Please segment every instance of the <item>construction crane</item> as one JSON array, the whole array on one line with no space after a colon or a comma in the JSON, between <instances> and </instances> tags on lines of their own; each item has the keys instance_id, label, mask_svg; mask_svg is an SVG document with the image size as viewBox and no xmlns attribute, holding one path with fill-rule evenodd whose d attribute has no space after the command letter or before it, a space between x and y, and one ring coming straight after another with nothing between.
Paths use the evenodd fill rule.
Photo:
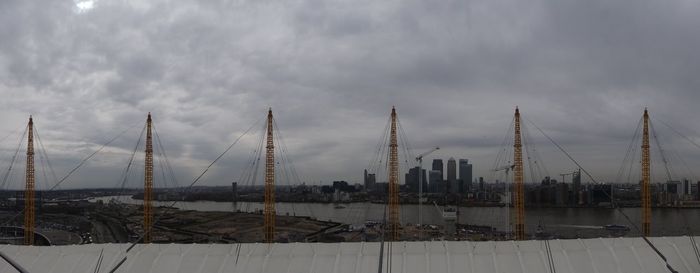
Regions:
<instances>
[{"instance_id":1,"label":"construction crane","mask_svg":"<svg viewBox=\"0 0 700 273\"><path fill-rule=\"evenodd\" d=\"M30 115L27 129L28 139L26 155L26 168L25 183L24 206L24 245L33 245L35 240L34 232L35 224L35 178L34 157L33 134L33 120L31 115Z\"/></svg>"},{"instance_id":2,"label":"construction crane","mask_svg":"<svg viewBox=\"0 0 700 273\"><path fill-rule=\"evenodd\" d=\"M515 232L516 240L525 240L525 234L524 189L524 180L522 154L521 126L520 121L520 113L518 108L516 107L514 119L514 170L515 174L514 177L515 191L516 189L515 201L516 217Z\"/></svg>"},{"instance_id":3,"label":"construction crane","mask_svg":"<svg viewBox=\"0 0 700 273\"><path fill-rule=\"evenodd\" d=\"M275 218L275 171L273 133L273 115L270 107L268 112L267 121L267 138L266 155L265 176L264 217L265 243L270 243L274 242Z\"/></svg>"},{"instance_id":4,"label":"construction crane","mask_svg":"<svg viewBox=\"0 0 700 273\"><path fill-rule=\"evenodd\" d=\"M515 165L505 165L500 167L491 170L491 171L496 172L501 171L505 171L507 176L509 172L515 168Z\"/></svg>"},{"instance_id":5,"label":"construction crane","mask_svg":"<svg viewBox=\"0 0 700 273\"><path fill-rule=\"evenodd\" d=\"M423 185L422 176L423 178L422 172L423 174L422 167L423 157L424 157L440 149L438 145L430 150L417 156L416 159L419 168L418 173L419 194L418 198L419 202L419 209L418 207L419 215L419 219L418 223L419 231L419 240L422 240L423 231L422 218L422 211Z\"/></svg>"},{"instance_id":6,"label":"construction crane","mask_svg":"<svg viewBox=\"0 0 700 273\"><path fill-rule=\"evenodd\" d=\"M152 133L152 121L151 114L149 111L147 119L146 138L145 161L144 184L143 210L144 210L144 232L143 243L151 243L153 223L153 210L152 206L153 194L153 156Z\"/></svg>"},{"instance_id":7,"label":"construction crane","mask_svg":"<svg viewBox=\"0 0 700 273\"><path fill-rule=\"evenodd\" d=\"M565 179L566 176L572 176L572 177L576 175L577 173L577 171L574 171L570 173L564 173L559 175L562 176L562 181L560 182L564 183L566 182Z\"/></svg>"},{"instance_id":8,"label":"construction crane","mask_svg":"<svg viewBox=\"0 0 700 273\"><path fill-rule=\"evenodd\" d=\"M650 153L649 130L649 116L646 108L643 115L643 126L642 155L641 167L642 175L642 183L641 187L642 201L643 236L650 236L651 210L650 180Z\"/></svg>"},{"instance_id":9,"label":"construction crane","mask_svg":"<svg viewBox=\"0 0 700 273\"><path fill-rule=\"evenodd\" d=\"M515 168L515 165L503 165L503 166L490 170L494 172L505 171L506 176L505 179L506 182L504 195L505 203L505 210L506 208L504 230L506 234L510 233L511 212L510 210L511 200L511 196L510 185L506 184L509 182L509 172Z\"/></svg>"}]
</instances>

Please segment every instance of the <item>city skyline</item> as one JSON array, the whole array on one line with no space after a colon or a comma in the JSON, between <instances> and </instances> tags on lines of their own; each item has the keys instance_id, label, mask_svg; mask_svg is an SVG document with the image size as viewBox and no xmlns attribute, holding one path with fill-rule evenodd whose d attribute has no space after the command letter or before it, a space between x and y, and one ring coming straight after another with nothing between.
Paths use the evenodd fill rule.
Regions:
<instances>
[{"instance_id":1,"label":"city skyline","mask_svg":"<svg viewBox=\"0 0 700 273\"><path fill-rule=\"evenodd\" d=\"M331 1L321 4L311 1L271 3L241 2L237 3L184 1L172 6L172 2L93 1L6 1L0 19L0 93L0 136L10 136L0 143L2 169L6 170L29 115L33 116L56 174L60 177L79 164L82 159L127 128L132 128L62 184L65 188L110 187L118 184L148 112L153 113L154 122L177 177L184 184L192 181L217 156L271 107L301 179L308 182L337 180L360 181L359 174L371 160L392 106L396 106L399 118L414 154L439 146L442 150L424 159L469 157L480 177L490 170L518 105L531 136L552 176L578 168L528 122L542 128L600 181L615 180L642 112L647 106L665 148L676 151L689 166L700 162L700 150L666 127L666 123L700 144L700 123L694 110L700 97L698 38L700 4L695 2L620 1L614 2L505 1L501 3L472 1L429 3ZM198 182L202 185L227 185L241 176L256 140L244 139ZM660 157L652 155L653 168L663 168ZM664 169L656 169L657 181L662 180ZM685 172L681 162L676 160L677 172Z\"/></svg>"}]
</instances>

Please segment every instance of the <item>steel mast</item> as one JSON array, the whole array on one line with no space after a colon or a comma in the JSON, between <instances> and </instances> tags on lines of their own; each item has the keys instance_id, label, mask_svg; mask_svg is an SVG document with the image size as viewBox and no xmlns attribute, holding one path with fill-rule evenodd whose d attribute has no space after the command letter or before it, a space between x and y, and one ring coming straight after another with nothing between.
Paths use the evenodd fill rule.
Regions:
<instances>
[{"instance_id":1,"label":"steel mast","mask_svg":"<svg viewBox=\"0 0 700 273\"><path fill-rule=\"evenodd\" d=\"M642 148L642 183L641 187L642 201L642 209L643 221L642 225L643 231L643 236L650 236L651 230L650 226L651 220L651 205L650 182L650 154L649 131L649 117L647 109L645 109L643 117L643 140L641 148Z\"/></svg>"},{"instance_id":2,"label":"steel mast","mask_svg":"<svg viewBox=\"0 0 700 273\"><path fill-rule=\"evenodd\" d=\"M267 123L267 136L266 157L265 180L265 191L264 220L265 240L268 244L274 242L275 218L275 177L274 154L273 131L273 115L270 107L268 112Z\"/></svg>"},{"instance_id":3,"label":"steel mast","mask_svg":"<svg viewBox=\"0 0 700 273\"><path fill-rule=\"evenodd\" d=\"M516 240L525 240L525 222L524 199L524 191L522 151L521 131L520 120L520 113L518 108L516 106L514 125L515 136L514 145L514 179L516 195L515 196L516 221L515 228L515 234Z\"/></svg>"},{"instance_id":4,"label":"steel mast","mask_svg":"<svg viewBox=\"0 0 700 273\"><path fill-rule=\"evenodd\" d=\"M400 223L399 218L399 201L398 168L398 152L397 129L397 115L394 107L392 107L391 118L390 140L389 153L389 204L389 221L390 237L391 241L396 241L400 239L399 234L399 227Z\"/></svg>"},{"instance_id":5,"label":"steel mast","mask_svg":"<svg viewBox=\"0 0 700 273\"><path fill-rule=\"evenodd\" d=\"M28 125L28 139L26 156L25 194L24 192L24 245L33 245L35 241L34 239L35 217L35 178L34 157L33 134L33 120L30 114Z\"/></svg>"},{"instance_id":6,"label":"steel mast","mask_svg":"<svg viewBox=\"0 0 700 273\"><path fill-rule=\"evenodd\" d=\"M152 187L153 189L153 157L152 134L152 120L150 112L148 113L147 122L145 160L145 172L143 205L144 207L144 234L143 243L151 243L152 238L153 218L153 210L152 206L153 194Z\"/></svg>"}]
</instances>

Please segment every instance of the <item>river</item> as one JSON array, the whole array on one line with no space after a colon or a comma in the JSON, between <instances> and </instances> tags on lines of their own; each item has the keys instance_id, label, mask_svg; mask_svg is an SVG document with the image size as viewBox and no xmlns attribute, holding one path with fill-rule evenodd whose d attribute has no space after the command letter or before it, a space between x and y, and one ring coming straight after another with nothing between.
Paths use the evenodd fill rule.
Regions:
<instances>
[{"instance_id":1,"label":"river","mask_svg":"<svg viewBox=\"0 0 700 273\"><path fill-rule=\"evenodd\" d=\"M542 226L546 231L569 237L597 237L607 234L601 230L601 226L612 224L629 225L632 230L626 235L635 236L640 235L626 218L626 214L635 225L640 222L641 212L640 208L622 208L621 210L605 208L526 208L526 229L530 232L536 230L538 226ZM346 208L335 208L335 204L317 203L276 203L277 214L315 217L320 220L327 220L350 224L360 224L368 220L379 220L383 217L384 204L358 203L341 204ZM689 234L700 235L700 209L685 209L661 208L652 210L652 236L675 236ZM508 209L501 207L461 207L459 211L458 222L464 224L492 226L500 230L506 228ZM249 202L239 202L235 203L206 201L180 201L175 204L176 208L187 210L208 211L234 211L255 212L263 209L263 203ZM439 208L427 204L422 206L424 224L444 225ZM418 222L418 205L402 205L400 213L402 224L414 224ZM128 196L109 196L90 199L92 201L101 200L106 203L113 199L117 199L121 202L131 204L142 204L142 200L135 200ZM154 206L169 206L174 202L154 202Z\"/></svg>"}]
</instances>

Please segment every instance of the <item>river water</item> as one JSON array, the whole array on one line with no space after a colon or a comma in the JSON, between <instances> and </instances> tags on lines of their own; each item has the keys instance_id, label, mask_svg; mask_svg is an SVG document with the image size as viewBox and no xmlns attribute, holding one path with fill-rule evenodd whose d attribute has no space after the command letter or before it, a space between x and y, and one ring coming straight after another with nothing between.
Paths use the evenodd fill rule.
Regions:
<instances>
[{"instance_id":1,"label":"river water","mask_svg":"<svg viewBox=\"0 0 700 273\"><path fill-rule=\"evenodd\" d=\"M526 228L529 233L541 226L547 231L566 237L592 237L605 236L606 232L601 231L601 226L612 224L628 225L632 230L625 235L634 236L640 235L626 218L627 215L633 224L639 225L642 211L638 208L624 208L620 210L607 208L526 208ZM367 203L357 203L341 204L346 208L336 208L335 204L313 203L276 203L276 211L282 215L308 216L321 220L327 220L350 224L361 224L368 220L378 221L382 218L385 206L381 204ZM652 210L652 236L676 236L688 234L700 235L700 209L683 209L661 208ZM503 231L509 222L506 216L509 210L502 207L460 207L458 221L463 224L491 226ZM197 201L189 202L181 201L176 203L174 207L186 210L209 211L234 211L255 212L263 209L263 203L249 202L241 202L233 203L225 202ZM422 206L424 224L444 225L439 207L427 204ZM418 222L418 205L402 205L400 213L402 224L414 224ZM126 196L109 196L105 197L93 198L92 201L101 200L106 203L112 199L116 199L123 203L134 204L142 204L142 200L136 200ZM154 202L154 206L170 206L174 202Z\"/></svg>"}]
</instances>

